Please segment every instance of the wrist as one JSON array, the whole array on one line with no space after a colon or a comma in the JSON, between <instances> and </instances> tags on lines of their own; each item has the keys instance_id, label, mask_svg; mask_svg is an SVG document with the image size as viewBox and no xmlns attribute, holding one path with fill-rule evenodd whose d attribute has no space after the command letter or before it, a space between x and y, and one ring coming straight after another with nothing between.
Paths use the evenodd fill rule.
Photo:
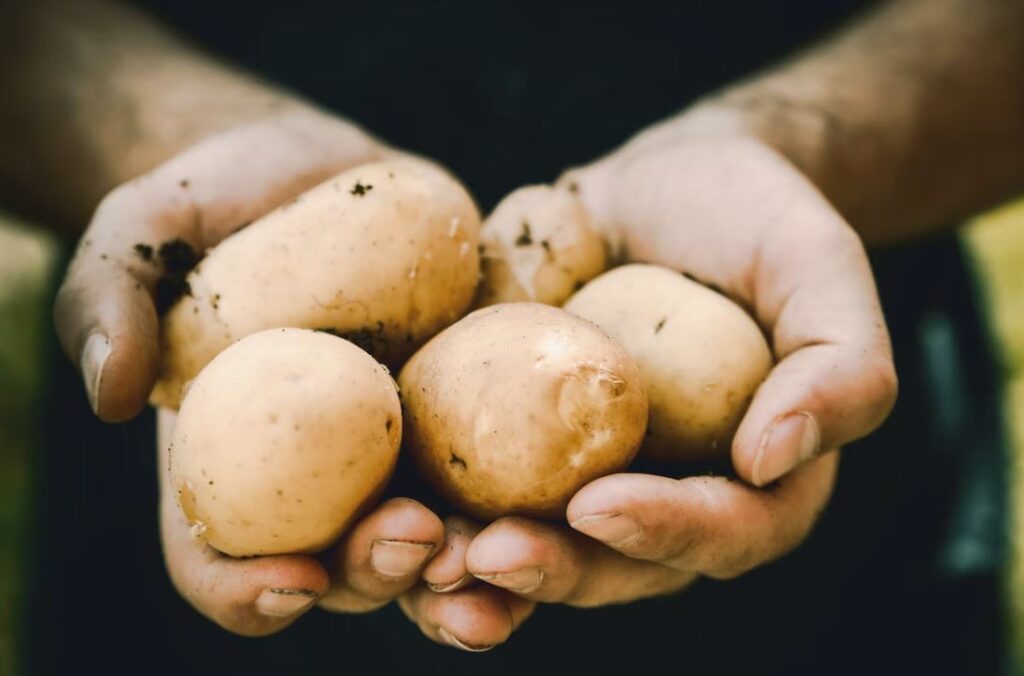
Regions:
<instances>
[{"instance_id":1,"label":"wrist","mask_svg":"<svg viewBox=\"0 0 1024 676\"><path fill-rule=\"evenodd\" d=\"M830 156L835 134L839 133L838 121L829 117L824 111L772 92L742 86L723 91L700 101L680 115L680 121L694 132L707 131L762 143L781 155L830 197Z\"/></svg>"},{"instance_id":2,"label":"wrist","mask_svg":"<svg viewBox=\"0 0 1024 676\"><path fill-rule=\"evenodd\" d=\"M891 183L883 178L906 149L899 147L902 142L853 122L857 116L841 110L834 102L825 104L825 93L794 88L789 82L767 79L727 89L699 102L680 115L680 124L695 133L705 130L713 130L727 138L750 141L763 145L783 158L815 186L865 240L879 241L876 224L887 220L889 214L878 207L892 189Z\"/></svg>"}]
</instances>

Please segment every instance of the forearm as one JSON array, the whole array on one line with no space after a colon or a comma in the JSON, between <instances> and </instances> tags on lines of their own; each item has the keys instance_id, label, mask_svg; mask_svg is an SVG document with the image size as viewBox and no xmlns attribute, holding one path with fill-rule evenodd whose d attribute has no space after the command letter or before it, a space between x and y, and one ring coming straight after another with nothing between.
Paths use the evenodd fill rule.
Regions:
<instances>
[{"instance_id":1,"label":"forearm","mask_svg":"<svg viewBox=\"0 0 1024 676\"><path fill-rule=\"evenodd\" d=\"M217 62L186 45L143 14L105 0L26 1L9 3L5 37L0 35L0 82L5 90L0 102L0 199L47 222L75 229L82 228L99 199L115 186L147 170L208 135L236 125L293 110L313 110L289 94Z\"/></svg>"},{"instance_id":2,"label":"forearm","mask_svg":"<svg viewBox=\"0 0 1024 676\"><path fill-rule=\"evenodd\" d=\"M934 231L1024 191L1024 2L1017 0L899 0L883 5L833 39L781 67L722 92L693 109L725 115L770 144L807 174L870 244L894 242Z\"/></svg>"}]
</instances>

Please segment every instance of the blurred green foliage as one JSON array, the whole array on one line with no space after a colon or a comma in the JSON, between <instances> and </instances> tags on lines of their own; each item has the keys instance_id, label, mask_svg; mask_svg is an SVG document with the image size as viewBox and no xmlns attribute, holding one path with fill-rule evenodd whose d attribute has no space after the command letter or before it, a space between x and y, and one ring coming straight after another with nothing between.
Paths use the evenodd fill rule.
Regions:
<instances>
[{"instance_id":1,"label":"blurred green foliage","mask_svg":"<svg viewBox=\"0 0 1024 676\"><path fill-rule=\"evenodd\" d=\"M22 612L28 567L25 545L30 525L31 454L38 428L44 356L47 349L49 326L47 301L55 250L55 242L44 234L0 213L0 674L14 674L17 667Z\"/></svg>"},{"instance_id":2,"label":"blurred green foliage","mask_svg":"<svg viewBox=\"0 0 1024 676\"><path fill-rule=\"evenodd\" d=\"M1010 487L1010 538L1011 546L1005 601L1009 610L1010 642L1013 662L1009 673L1024 673L1024 536L1024 488L1021 483L1024 476L1024 198L977 218L967 229L966 241L979 265L977 267L985 293L990 322L998 342L1002 380L1004 384L1003 403L1011 437Z\"/></svg>"}]
</instances>

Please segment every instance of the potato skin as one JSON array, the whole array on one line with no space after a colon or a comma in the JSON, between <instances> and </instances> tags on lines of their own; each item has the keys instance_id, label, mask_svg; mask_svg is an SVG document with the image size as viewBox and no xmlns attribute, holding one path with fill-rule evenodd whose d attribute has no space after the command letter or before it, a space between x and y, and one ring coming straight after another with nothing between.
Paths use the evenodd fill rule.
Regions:
<instances>
[{"instance_id":1,"label":"potato skin","mask_svg":"<svg viewBox=\"0 0 1024 676\"><path fill-rule=\"evenodd\" d=\"M482 275L475 306L480 307L503 302L529 301L559 306L583 284L603 272L608 264L605 245L582 204L569 189L535 185L518 189L503 199L486 220L480 233Z\"/></svg>"},{"instance_id":2,"label":"potato skin","mask_svg":"<svg viewBox=\"0 0 1024 676\"><path fill-rule=\"evenodd\" d=\"M772 367L772 354L757 324L743 309L722 295L678 273L659 266L636 264L619 267L598 277L573 296L564 306L567 311L596 323L620 343L638 364L650 399L650 420L641 455L656 461L707 461L728 456L733 436L755 392Z\"/></svg>"},{"instance_id":3,"label":"potato skin","mask_svg":"<svg viewBox=\"0 0 1024 676\"><path fill-rule=\"evenodd\" d=\"M488 520L510 514L556 519L563 518L568 501L579 488L595 478L624 469L633 458L642 439L647 418L647 403L637 367L623 349L592 324L556 308L532 303L499 304L476 311L436 336L407 363L399 378L406 419L406 447L427 480L456 507L469 515Z\"/></svg>"},{"instance_id":4,"label":"potato skin","mask_svg":"<svg viewBox=\"0 0 1024 676\"><path fill-rule=\"evenodd\" d=\"M243 556L319 551L336 540L366 506L379 495L395 467L403 425L396 385L384 367L351 343L323 333L300 329L274 329L253 334L232 345L209 363L190 386L184 398L173 433L169 466L171 483L186 516L198 536L226 555Z\"/></svg>"},{"instance_id":5,"label":"potato skin","mask_svg":"<svg viewBox=\"0 0 1024 676\"><path fill-rule=\"evenodd\" d=\"M470 196L449 174L423 160L395 159L364 165L337 175L221 242L186 278L191 291L169 310L162 324L163 350L161 376L150 398L156 405L177 408L182 387L211 359L236 340L265 328L290 327L328 330L359 344L379 360L396 367L431 336L461 316L471 304L479 273L479 214Z\"/></svg>"}]
</instances>

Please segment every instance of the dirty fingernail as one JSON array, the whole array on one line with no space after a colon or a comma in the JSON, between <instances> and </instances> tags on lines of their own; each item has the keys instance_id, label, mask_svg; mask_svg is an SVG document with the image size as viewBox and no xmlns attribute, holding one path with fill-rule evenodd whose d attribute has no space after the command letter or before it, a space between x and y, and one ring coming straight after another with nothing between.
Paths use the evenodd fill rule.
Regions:
<instances>
[{"instance_id":1,"label":"dirty fingernail","mask_svg":"<svg viewBox=\"0 0 1024 676\"><path fill-rule=\"evenodd\" d=\"M758 486L762 486L778 479L808 459L818 454L820 450L820 431L816 421L810 413L800 412L787 415L773 422L765 432L753 464L751 475L753 483Z\"/></svg>"},{"instance_id":2,"label":"dirty fingernail","mask_svg":"<svg viewBox=\"0 0 1024 676\"><path fill-rule=\"evenodd\" d=\"M371 567L379 574L386 577L399 578L407 576L417 570L426 560L433 550L434 543L419 543L393 540L375 539L371 546L371 554L370 559Z\"/></svg>"},{"instance_id":3,"label":"dirty fingernail","mask_svg":"<svg viewBox=\"0 0 1024 676\"><path fill-rule=\"evenodd\" d=\"M630 516L620 513L590 515L577 519L570 524L573 528L587 535L610 545L622 545L638 537L641 533L641 529L638 523Z\"/></svg>"},{"instance_id":4,"label":"dirty fingernail","mask_svg":"<svg viewBox=\"0 0 1024 676\"><path fill-rule=\"evenodd\" d=\"M97 412L104 365L111 352L111 344L107 337L99 333L93 333L88 338L83 348L80 359L80 366L90 405L93 411Z\"/></svg>"},{"instance_id":5,"label":"dirty fingernail","mask_svg":"<svg viewBox=\"0 0 1024 676\"><path fill-rule=\"evenodd\" d=\"M450 645L459 649L471 652L484 652L490 650L495 647L495 644L475 646L467 644L460 640L450 633L443 627L439 627L438 632L441 638Z\"/></svg>"},{"instance_id":6,"label":"dirty fingernail","mask_svg":"<svg viewBox=\"0 0 1024 676\"><path fill-rule=\"evenodd\" d=\"M545 572L538 568L527 568L519 570L503 573L475 574L477 578L516 593L527 594L537 590L543 582Z\"/></svg>"},{"instance_id":7,"label":"dirty fingernail","mask_svg":"<svg viewBox=\"0 0 1024 676\"><path fill-rule=\"evenodd\" d=\"M308 609L317 601L317 594L311 590L301 589L284 589L273 588L262 591L256 602L256 608L261 614L271 617L290 617Z\"/></svg>"}]
</instances>

